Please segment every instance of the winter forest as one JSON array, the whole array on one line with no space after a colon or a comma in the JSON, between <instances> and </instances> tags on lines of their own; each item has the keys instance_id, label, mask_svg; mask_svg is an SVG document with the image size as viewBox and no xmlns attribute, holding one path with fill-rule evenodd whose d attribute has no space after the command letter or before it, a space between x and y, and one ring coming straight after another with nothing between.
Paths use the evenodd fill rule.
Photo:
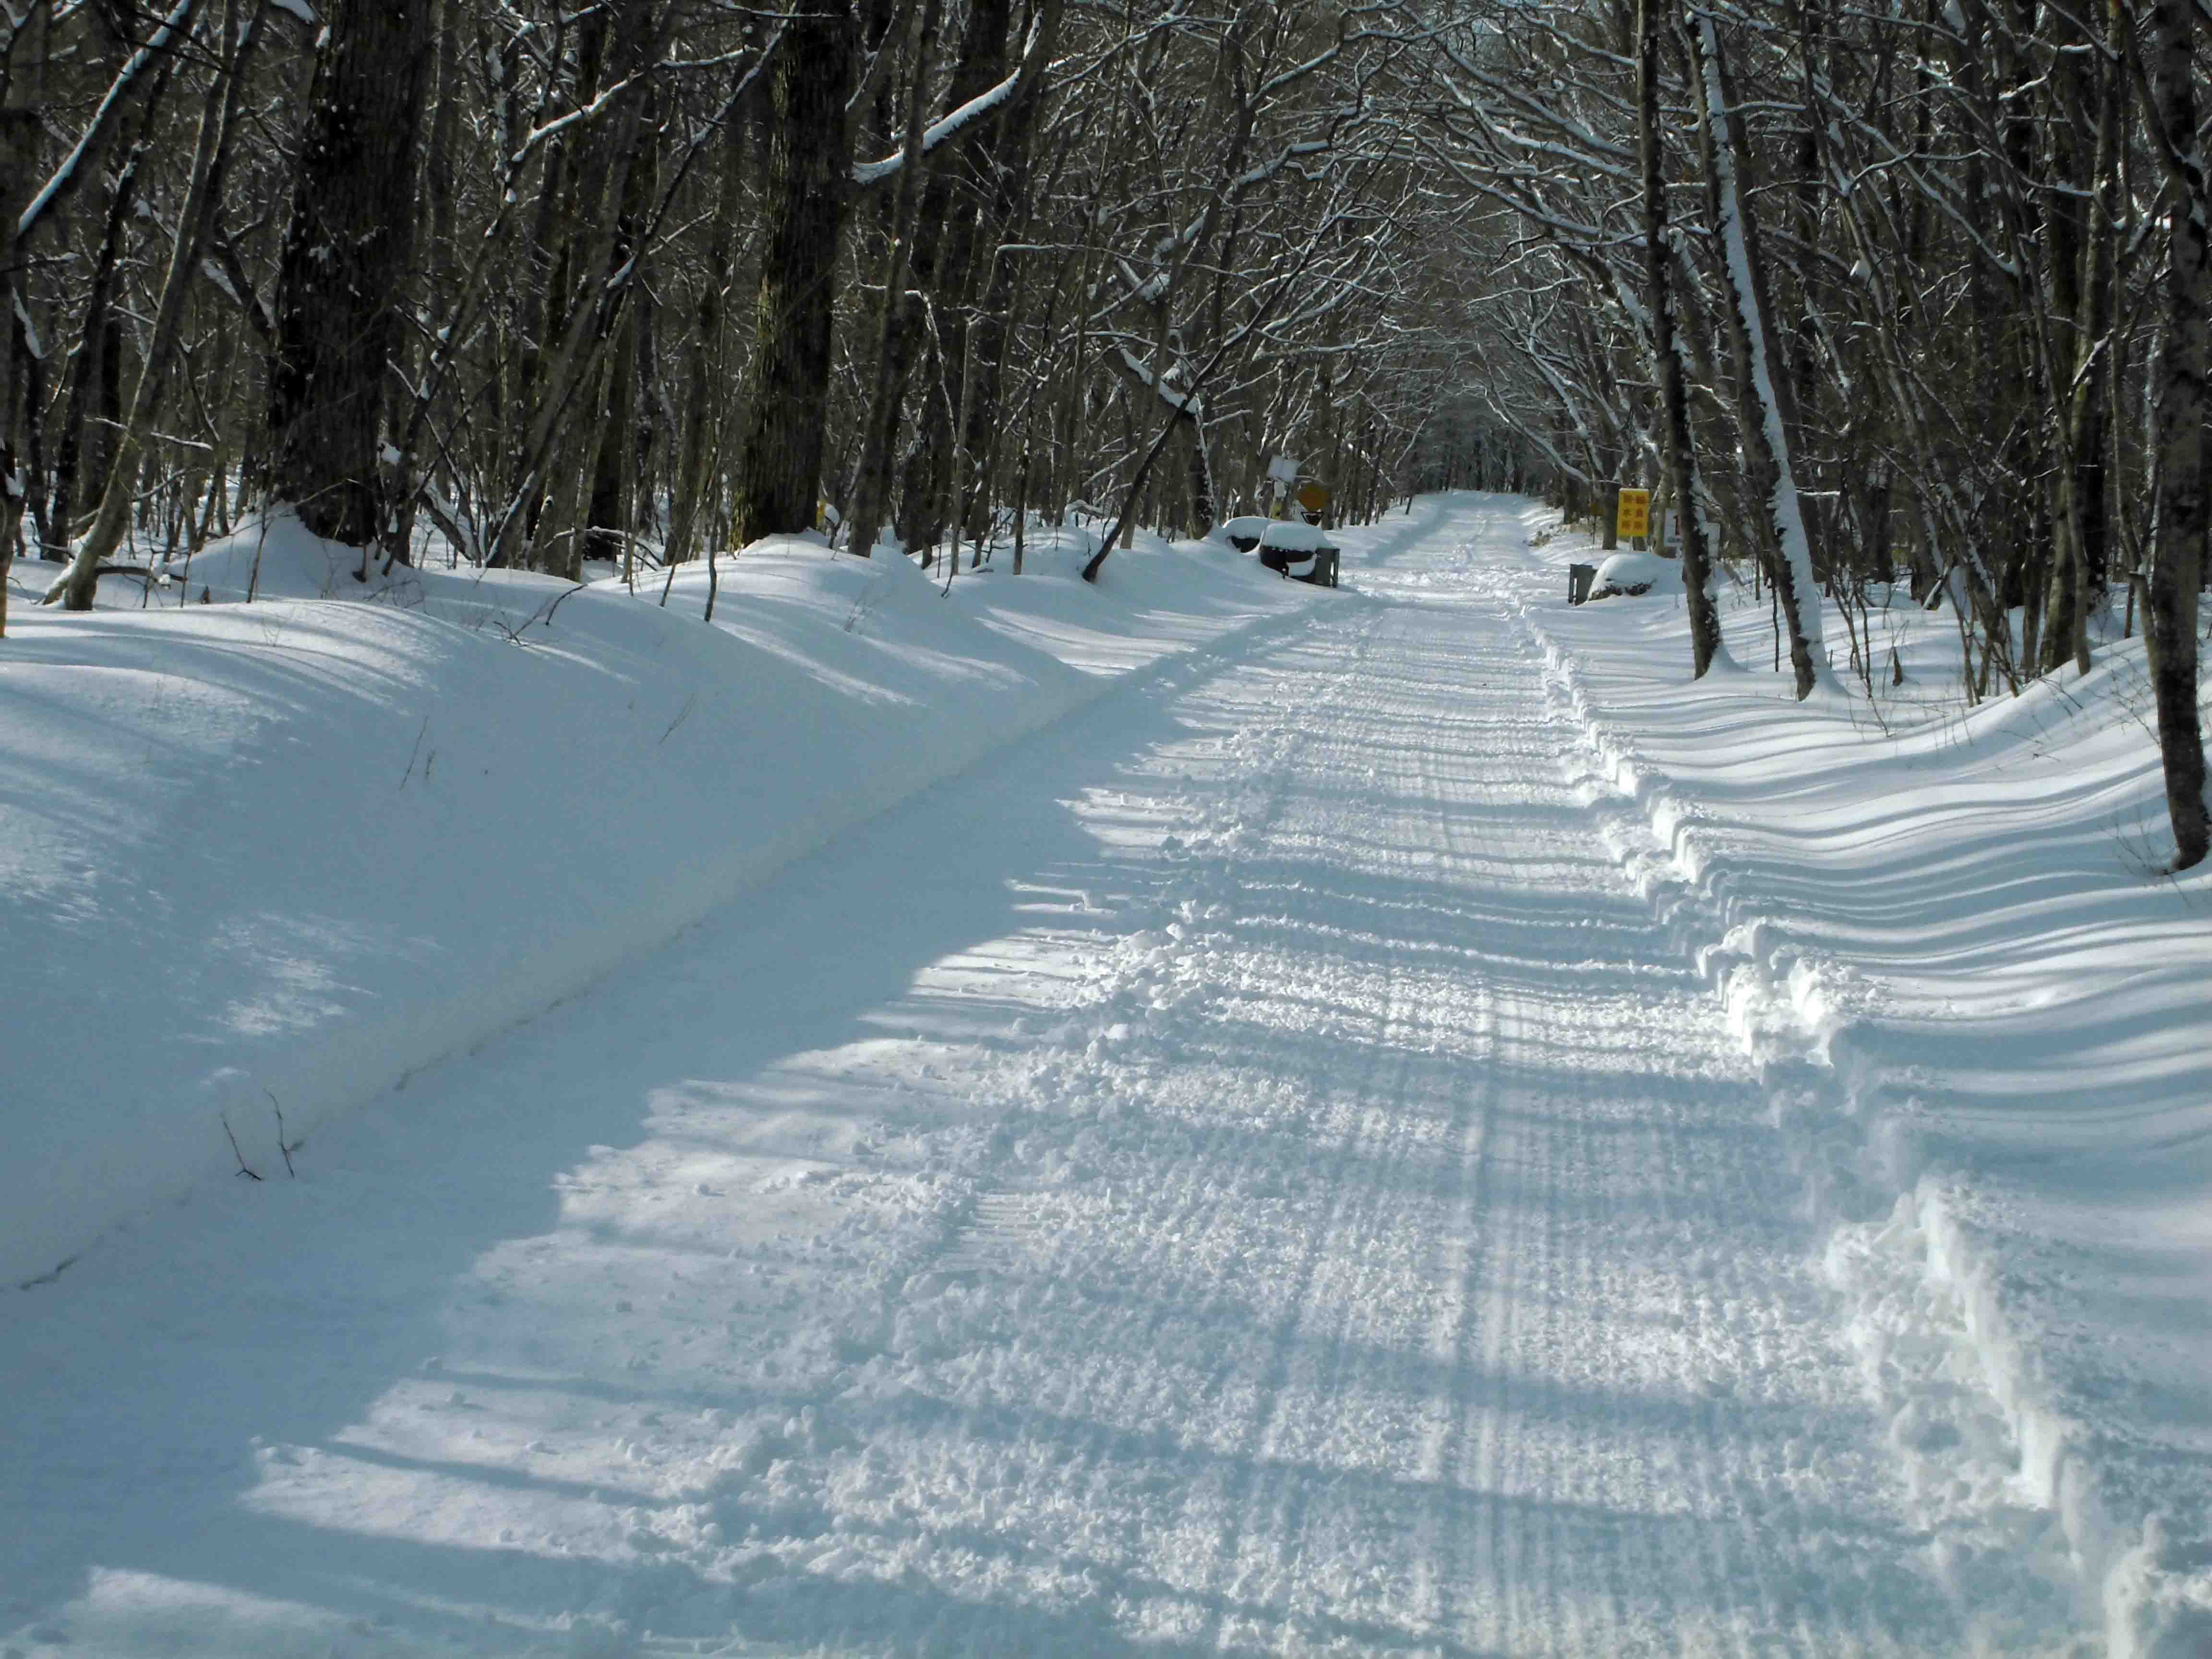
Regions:
<instances>
[{"instance_id":1,"label":"winter forest","mask_svg":"<svg viewBox=\"0 0 2212 1659\"><path fill-rule=\"evenodd\" d=\"M1024 1656L1097 1659L2208 1659L2212 1631L2212 842L2204 766L2212 0L0 0L0 1659L629 1659Z\"/></svg>"},{"instance_id":2,"label":"winter forest","mask_svg":"<svg viewBox=\"0 0 2212 1659\"><path fill-rule=\"evenodd\" d=\"M315 532L406 562L435 533L450 557L576 576L592 558L651 568L834 520L860 553L883 534L954 561L1034 512L1196 533L1255 507L1278 450L1313 457L1349 523L1440 482L1538 489L1609 524L1607 490L1638 483L1694 510L1674 521L1692 594L1715 561L1770 584L1799 695L1824 665L1880 672L1871 635L1825 642L1810 587L1850 597L1896 575L1954 602L1976 699L2090 660L2089 614L2116 604L2154 652L2158 722L2181 865L2205 854L2196 623L2206 522L2207 223L2200 5L1928 3L1916 8L1378 5L1105 9L1063 0L882 0L783 15L701 0L612 0L574 9L439 0L310 7L301 0L30 0L9 17L0 162L14 328L0 401L7 483L0 559L33 545L68 565L49 599L82 608L103 566L223 534L249 501L290 501ZM1710 616L1692 616L1700 672L1716 639Z\"/></svg>"}]
</instances>

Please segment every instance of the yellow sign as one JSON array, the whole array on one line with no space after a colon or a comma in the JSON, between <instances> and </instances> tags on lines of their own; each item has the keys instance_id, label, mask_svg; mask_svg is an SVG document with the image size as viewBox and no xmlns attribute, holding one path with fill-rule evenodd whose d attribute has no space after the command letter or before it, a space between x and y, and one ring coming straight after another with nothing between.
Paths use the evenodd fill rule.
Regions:
<instances>
[{"instance_id":1,"label":"yellow sign","mask_svg":"<svg viewBox=\"0 0 2212 1659\"><path fill-rule=\"evenodd\" d=\"M1297 498L1300 505L1310 513L1319 514L1326 512L1331 498L1330 490L1318 483L1308 483L1297 491Z\"/></svg>"},{"instance_id":2,"label":"yellow sign","mask_svg":"<svg viewBox=\"0 0 2212 1659\"><path fill-rule=\"evenodd\" d=\"M1650 533L1650 491L1644 489L1622 489L1618 492L1617 534L1622 537L1644 537Z\"/></svg>"}]
</instances>

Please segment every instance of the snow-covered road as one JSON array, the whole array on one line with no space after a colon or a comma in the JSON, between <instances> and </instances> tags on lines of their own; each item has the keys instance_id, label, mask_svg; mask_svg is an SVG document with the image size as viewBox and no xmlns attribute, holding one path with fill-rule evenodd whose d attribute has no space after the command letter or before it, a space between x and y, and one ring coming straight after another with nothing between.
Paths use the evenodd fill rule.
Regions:
<instances>
[{"instance_id":1,"label":"snow-covered road","mask_svg":"<svg viewBox=\"0 0 2212 1659\"><path fill-rule=\"evenodd\" d=\"M91 1653L866 1653L1951 1654L1970 1646L1900 1510L1897 1472L1846 1354L1765 1103L1712 999L1607 854L1565 768L1574 735L1547 710L1540 657L1498 596L1526 531L1516 512L1463 499L1429 507L1348 574L1340 601L1121 690L836 842L623 975L314 1138L293 1182L242 1182L141 1224L13 1306L0 1373L0 1639Z\"/></svg>"}]
</instances>

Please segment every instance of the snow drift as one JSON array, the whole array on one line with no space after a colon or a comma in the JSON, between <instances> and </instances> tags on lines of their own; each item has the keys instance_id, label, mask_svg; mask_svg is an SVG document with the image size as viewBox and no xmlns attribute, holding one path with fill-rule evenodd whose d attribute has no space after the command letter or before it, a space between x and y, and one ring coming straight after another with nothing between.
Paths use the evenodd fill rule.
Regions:
<instances>
[{"instance_id":1,"label":"snow drift","mask_svg":"<svg viewBox=\"0 0 2212 1659\"><path fill-rule=\"evenodd\" d=\"M1085 701L1111 679L1311 601L1224 549L1151 544L1115 555L1095 587L1075 578L1087 538L1041 536L1024 577L962 571L945 586L906 559L838 556L805 538L770 541L720 562L714 623L702 626L709 575L688 567L662 606L659 585L428 568L362 582L358 552L319 543L289 518L240 532L149 583L106 578L100 610L76 617L20 604L0 655L0 949L15 996L0 1081L0 1285L52 1273L120 1217L234 1168L281 1169L280 1138L404 1081L415 1069L571 995L824 838ZM13 576L27 596L50 569L29 563Z\"/></svg>"}]
</instances>

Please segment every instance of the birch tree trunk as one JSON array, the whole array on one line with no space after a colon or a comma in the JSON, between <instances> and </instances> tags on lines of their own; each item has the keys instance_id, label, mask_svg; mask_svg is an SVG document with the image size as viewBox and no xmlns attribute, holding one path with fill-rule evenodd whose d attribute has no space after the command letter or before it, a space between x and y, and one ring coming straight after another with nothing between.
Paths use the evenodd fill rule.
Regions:
<instances>
[{"instance_id":1,"label":"birch tree trunk","mask_svg":"<svg viewBox=\"0 0 2212 1659\"><path fill-rule=\"evenodd\" d=\"M1784 371L1772 350L1757 264L1756 235L1741 179L1737 131L1717 31L1711 14L1694 13L1690 20L1698 68L1697 87L1709 191L1721 252L1727 326L1735 361L1741 439L1760 507L1759 530L1770 555L1770 572L1788 628L1796 696L1802 701L1817 683L1821 630L1817 585L1777 378Z\"/></svg>"}]
</instances>

